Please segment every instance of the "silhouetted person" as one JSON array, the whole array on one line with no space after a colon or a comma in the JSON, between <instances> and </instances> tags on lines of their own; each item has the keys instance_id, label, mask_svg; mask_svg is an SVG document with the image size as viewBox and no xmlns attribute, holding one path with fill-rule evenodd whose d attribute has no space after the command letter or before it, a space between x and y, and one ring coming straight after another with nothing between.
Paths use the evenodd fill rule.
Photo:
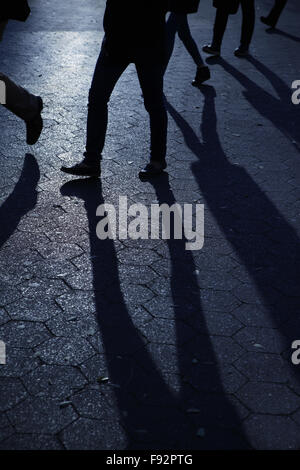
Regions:
<instances>
[{"instance_id":1,"label":"silhouetted person","mask_svg":"<svg viewBox=\"0 0 300 470\"><path fill-rule=\"evenodd\" d=\"M193 59L197 67L197 70L195 78L192 83L195 86L200 86L202 83L210 78L210 72L208 67L204 63L196 43L191 34L188 21L188 14L195 13L198 11L200 0L190 0L188 1L176 0L171 1L171 13L167 22L167 58L166 69L173 52L176 33L178 33L178 35L187 50Z\"/></svg>"},{"instance_id":2,"label":"silhouetted person","mask_svg":"<svg viewBox=\"0 0 300 470\"><path fill-rule=\"evenodd\" d=\"M108 113L107 106L112 92L117 82L127 67L131 62L135 64L140 84L143 94L145 107L149 114L150 119L151 137L150 163L140 172L140 177L153 176L162 172L166 165L167 115L164 104L163 87L163 81L165 58L165 17L167 10L166 2L162 0L145 2L141 5L141 0L107 0L104 18L104 28L105 34L100 54L96 66L89 94L86 147L83 161L69 168L63 166L60 170L74 175L85 176L100 176L100 164L102 151L104 146L108 119Z\"/></svg>"},{"instance_id":3,"label":"silhouetted person","mask_svg":"<svg viewBox=\"0 0 300 470\"><path fill-rule=\"evenodd\" d=\"M30 93L25 89L15 83L8 77L0 71L0 80L1 90L0 103L2 104L14 114L25 121L27 134L26 140L28 145L34 145L39 138L43 128L43 121L41 116L41 112L43 108L43 102L41 96L36 96ZM0 42L1 42L4 30L9 19L13 19L21 21L25 21L30 13L30 9L26 0L11 0L7 1L1 0L0 11Z\"/></svg>"},{"instance_id":4,"label":"silhouetted person","mask_svg":"<svg viewBox=\"0 0 300 470\"><path fill-rule=\"evenodd\" d=\"M272 28L275 28L281 14L285 6L286 6L287 0L275 0L274 6L267 17L261 16L261 21Z\"/></svg>"},{"instance_id":5,"label":"silhouetted person","mask_svg":"<svg viewBox=\"0 0 300 470\"><path fill-rule=\"evenodd\" d=\"M243 18L242 23L242 29L240 43L239 47L234 52L235 55L239 57L247 55L252 38L255 24L255 0L214 0L213 4L217 9L214 27L212 43L204 46L202 50L207 53L217 56L220 56L223 38L227 25L229 15L237 13L240 3L241 5Z\"/></svg>"}]
</instances>

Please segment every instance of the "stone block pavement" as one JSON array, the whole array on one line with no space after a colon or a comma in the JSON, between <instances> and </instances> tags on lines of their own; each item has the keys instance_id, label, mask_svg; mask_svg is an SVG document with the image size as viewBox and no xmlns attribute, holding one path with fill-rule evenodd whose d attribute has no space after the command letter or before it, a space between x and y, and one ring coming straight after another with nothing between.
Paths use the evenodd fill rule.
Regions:
<instances>
[{"instance_id":1,"label":"stone block pavement","mask_svg":"<svg viewBox=\"0 0 300 470\"><path fill-rule=\"evenodd\" d=\"M1 45L0 70L43 97L45 129L38 144L32 148L25 146L23 123L2 108L0 112L0 200L0 280L0 338L7 346L7 365L0 365L0 449L300 449L300 366L291 364L292 342L300 338L299 282L300 170L300 107L291 103L291 82L300 79L299 26L300 7L297 0L290 0L276 31L270 32L257 20L251 58L241 59L232 56L240 35L240 13L232 19L225 37L222 58L211 63L212 80L199 91L190 85L196 67L178 39L166 77L165 91L169 116L168 173L152 182L141 183L136 175L148 157L149 128L134 68L130 66L118 84L110 104L110 120L101 181L73 180L59 171L61 164L74 162L83 152L88 88L103 35L102 22L105 0L91 0L66 2L31 0L32 15L26 24L11 22ZM203 203L205 207L205 242L202 251L185 251L185 240L101 241L96 238L96 207L104 202L117 204L119 196L128 196L129 203ZM191 28L199 47L210 41L214 12L210 0L202 0L199 14L191 16ZM272 0L257 1L257 18L271 7Z\"/></svg>"}]
</instances>

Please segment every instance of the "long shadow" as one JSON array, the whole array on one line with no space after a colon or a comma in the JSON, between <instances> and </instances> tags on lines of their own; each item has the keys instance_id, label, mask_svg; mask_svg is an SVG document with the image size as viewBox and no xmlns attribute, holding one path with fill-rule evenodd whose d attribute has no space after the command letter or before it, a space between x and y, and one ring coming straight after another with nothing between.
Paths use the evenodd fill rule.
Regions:
<instances>
[{"instance_id":1,"label":"long shadow","mask_svg":"<svg viewBox=\"0 0 300 470\"><path fill-rule=\"evenodd\" d=\"M88 219L90 239L90 249L97 316L111 382L119 385L114 391L121 417L121 423L127 435L129 449L152 449L243 448L247 446L240 437L230 432L237 422L235 414L224 399L216 411L217 400L210 400L209 395L205 395L206 402L201 403L201 396L192 391L192 385L183 385L188 391L179 398L171 392L147 349L130 316L120 284L116 251L113 240L100 241L96 234L96 226L99 220L96 216L96 209L103 201L100 181L88 179L68 182L61 187L62 195L74 195L84 201ZM184 298L178 298L178 318L173 318L178 322L176 343L182 345L190 339L182 322L183 317L188 317L187 310L189 288L184 292L184 281L179 271L183 266L183 259L173 266L173 280L173 291L177 298L184 294ZM200 417L203 427L208 423L215 425L218 419L219 428L214 433L213 428L206 438L197 438L197 423L186 412L189 396L191 401L197 401L197 407L202 410ZM205 338L195 331L192 336L200 335L196 347L203 352L204 357L213 357L212 349ZM201 316L199 302L195 297L193 307L193 316ZM212 373L215 385L220 385L216 372ZM197 289L190 270L189 278L192 282L191 287ZM220 432L221 424L227 431ZM185 271L194 269L192 264ZM182 397L186 398L186 403L182 403ZM202 383L207 377L201 376ZM179 251L183 250L183 243Z\"/></svg>"},{"instance_id":2,"label":"long shadow","mask_svg":"<svg viewBox=\"0 0 300 470\"><path fill-rule=\"evenodd\" d=\"M243 314L238 308L234 314L243 318L248 305L248 322L253 317L263 316L267 311L275 327L280 328L286 348L290 351L291 343L300 330L300 318L299 314L300 300L299 282L300 276L300 250L299 239L295 231L244 168L230 163L227 159L222 147L217 131L217 119L215 107L216 92L212 86L201 87L204 98L204 104L201 128L203 144L190 126L171 104L167 104L169 112L182 131L186 144L199 160L191 167L206 203L225 236L232 246L239 262L244 266L250 275L259 295L253 298L253 290L247 287L235 293L243 303ZM299 373L293 368L294 373L299 381Z\"/></svg>"},{"instance_id":3,"label":"long shadow","mask_svg":"<svg viewBox=\"0 0 300 470\"><path fill-rule=\"evenodd\" d=\"M207 449L227 448L247 448L247 444L238 415L226 396L221 380L219 366L225 372L227 365L218 365L220 358L216 358L201 303L201 295L197 277L197 269L191 251L187 251L185 247L186 239L176 240L172 233L170 238L167 242L170 255L170 277L172 297L174 308L174 318L176 322L176 335L179 346L178 355L178 362L179 372L183 380L181 387L179 399L182 404L190 409L198 409L198 413L193 416L193 422L197 430L204 428L206 433L202 446ZM168 175L165 174L151 182L156 191L157 199L160 204L166 204L170 207L177 203L169 183ZM186 324L193 330L201 333L180 347L182 340L182 328ZM193 365L192 358L197 358L198 366ZM192 441L196 444L196 435Z\"/></svg>"},{"instance_id":4,"label":"long shadow","mask_svg":"<svg viewBox=\"0 0 300 470\"><path fill-rule=\"evenodd\" d=\"M285 37L292 40L296 42L300 42L300 37L293 35L277 28L268 28L266 31L268 34L277 35L284 37Z\"/></svg>"},{"instance_id":5,"label":"long shadow","mask_svg":"<svg viewBox=\"0 0 300 470\"><path fill-rule=\"evenodd\" d=\"M0 249L14 232L16 229L22 217L28 212L34 208L37 202L37 193L36 189L40 176L39 166L34 156L30 154L26 154L22 171L19 179L13 191L10 195L0 207Z\"/></svg>"},{"instance_id":6,"label":"long shadow","mask_svg":"<svg viewBox=\"0 0 300 470\"><path fill-rule=\"evenodd\" d=\"M262 73L271 84L279 97L276 98L259 86L243 73L230 64L222 58L214 59L214 63L219 64L227 72L231 75L245 87L244 95L249 102L262 116L266 118L287 137L296 143L298 151L300 151L300 139L299 135L300 119L299 109L291 102L292 92L291 88L286 85L282 79L262 63L252 56L244 58L253 65L258 71Z\"/></svg>"}]
</instances>

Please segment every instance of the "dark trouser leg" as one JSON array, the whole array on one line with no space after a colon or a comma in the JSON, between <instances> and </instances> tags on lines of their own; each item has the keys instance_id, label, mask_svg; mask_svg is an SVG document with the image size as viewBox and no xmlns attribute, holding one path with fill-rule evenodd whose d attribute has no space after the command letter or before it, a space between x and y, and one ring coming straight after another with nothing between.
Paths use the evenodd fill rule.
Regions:
<instances>
[{"instance_id":1,"label":"dark trouser leg","mask_svg":"<svg viewBox=\"0 0 300 470\"><path fill-rule=\"evenodd\" d=\"M183 14L177 14L177 25L178 25L177 29L179 37L183 43L185 47L193 59L196 65L199 66L203 65L203 60L198 49L197 45L192 36L189 28L188 19L187 15Z\"/></svg>"},{"instance_id":2,"label":"dark trouser leg","mask_svg":"<svg viewBox=\"0 0 300 470\"><path fill-rule=\"evenodd\" d=\"M164 64L137 63L136 66L138 76L144 99L145 108L149 114L151 135L151 160L162 162L164 162L166 157L167 133L168 120L164 102L163 87Z\"/></svg>"},{"instance_id":3,"label":"dark trouser leg","mask_svg":"<svg viewBox=\"0 0 300 470\"><path fill-rule=\"evenodd\" d=\"M104 146L108 120L108 110L107 106L112 92L118 80L128 65L127 60L122 63L114 62L111 58L107 57L102 47L95 69L89 94L87 126L87 131L86 150L85 157L89 160L97 161L101 158L101 154Z\"/></svg>"},{"instance_id":4,"label":"dark trouser leg","mask_svg":"<svg viewBox=\"0 0 300 470\"><path fill-rule=\"evenodd\" d=\"M225 9L221 8L217 8L214 26L212 46L216 49L220 49L222 44L223 38L226 28L228 20L229 15Z\"/></svg>"},{"instance_id":5,"label":"dark trouser leg","mask_svg":"<svg viewBox=\"0 0 300 470\"><path fill-rule=\"evenodd\" d=\"M167 68L170 60L173 53L175 43L175 39L177 30L177 16L175 13L171 13L167 21L166 26L166 54L165 71Z\"/></svg>"},{"instance_id":6,"label":"dark trouser leg","mask_svg":"<svg viewBox=\"0 0 300 470\"><path fill-rule=\"evenodd\" d=\"M285 6L286 6L287 0L275 0L275 3L273 8L268 16L268 20L275 26Z\"/></svg>"},{"instance_id":7,"label":"dark trouser leg","mask_svg":"<svg viewBox=\"0 0 300 470\"><path fill-rule=\"evenodd\" d=\"M255 23L255 5L254 0L241 0L242 13L243 17L242 23L241 46L247 48L249 47L253 35Z\"/></svg>"},{"instance_id":8,"label":"dark trouser leg","mask_svg":"<svg viewBox=\"0 0 300 470\"><path fill-rule=\"evenodd\" d=\"M38 100L37 96L30 94L26 89L21 87L15 83L8 77L0 72L0 80L1 96L2 94L4 99L3 102L4 106L11 111L11 112L25 121L29 121L35 117L39 111L38 104Z\"/></svg>"}]
</instances>

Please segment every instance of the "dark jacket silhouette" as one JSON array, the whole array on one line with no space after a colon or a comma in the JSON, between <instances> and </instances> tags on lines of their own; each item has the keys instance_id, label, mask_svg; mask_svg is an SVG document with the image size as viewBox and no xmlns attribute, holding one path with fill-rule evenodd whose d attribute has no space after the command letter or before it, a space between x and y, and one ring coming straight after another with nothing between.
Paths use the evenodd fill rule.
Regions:
<instances>
[{"instance_id":1,"label":"dark jacket silhouette","mask_svg":"<svg viewBox=\"0 0 300 470\"><path fill-rule=\"evenodd\" d=\"M141 0L107 0L103 24L105 33L105 48L108 54L115 57L117 56L131 59L133 61L149 54L160 57L162 56L165 30L165 16L168 9L168 4L167 0L163 0L147 2L141 2Z\"/></svg>"},{"instance_id":2,"label":"dark jacket silhouette","mask_svg":"<svg viewBox=\"0 0 300 470\"><path fill-rule=\"evenodd\" d=\"M169 0L168 5L168 10L172 12L172 13L181 14L187 14L196 13L198 10L200 2L200 0Z\"/></svg>"},{"instance_id":3,"label":"dark jacket silhouette","mask_svg":"<svg viewBox=\"0 0 300 470\"><path fill-rule=\"evenodd\" d=\"M30 13L30 9L27 0L1 0L0 9L0 21L6 21L11 19L21 21L26 21L26 20Z\"/></svg>"},{"instance_id":4,"label":"dark jacket silhouette","mask_svg":"<svg viewBox=\"0 0 300 470\"><path fill-rule=\"evenodd\" d=\"M214 7L217 8L222 8L222 9L227 11L227 13L232 14L238 13L237 12L239 7L240 1L241 0L214 0L213 3Z\"/></svg>"}]
</instances>

